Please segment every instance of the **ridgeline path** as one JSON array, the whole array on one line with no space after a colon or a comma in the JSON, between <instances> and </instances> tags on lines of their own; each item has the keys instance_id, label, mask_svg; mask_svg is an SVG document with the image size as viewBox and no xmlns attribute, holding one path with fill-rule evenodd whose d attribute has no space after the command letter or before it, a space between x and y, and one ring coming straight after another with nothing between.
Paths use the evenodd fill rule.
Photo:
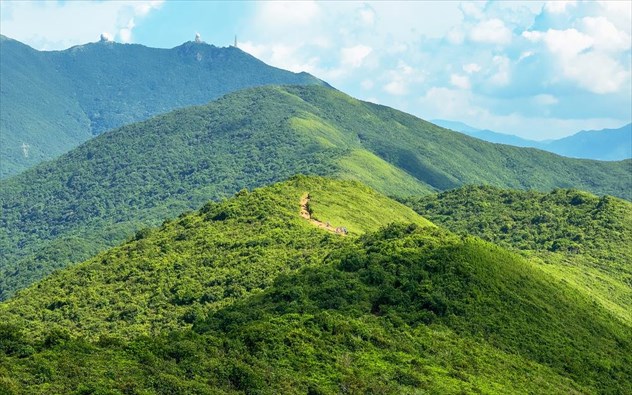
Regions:
<instances>
[{"instance_id":1,"label":"ridgeline path","mask_svg":"<svg viewBox=\"0 0 632 395\"><path fill-rule=\"evenodd\" d=\"M300 215L314 225L318 227L326 230L332 233L341 235L345 235L345 233L337 230L337 228L333 227L328 223L324 223L313 218L312 217L308 209L309 199L309 194L305 193L301 198L300 205Z\"/></svg>"}]
</instances>

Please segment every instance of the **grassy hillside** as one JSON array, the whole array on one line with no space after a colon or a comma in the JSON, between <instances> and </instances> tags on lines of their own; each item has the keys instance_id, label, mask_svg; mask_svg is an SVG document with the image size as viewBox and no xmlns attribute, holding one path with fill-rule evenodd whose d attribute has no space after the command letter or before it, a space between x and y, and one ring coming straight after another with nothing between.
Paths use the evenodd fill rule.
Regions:
<instances>
[{"instance_id":1,"label":"grassy hillside","mask_svg":"<svg viewBox=\"0 0 632 395\"><path fill-rule=\"evenodd\" d=\"M598 197L581 191L561 189L547 193L506 190L490 187L474 187L470 186L442 193L407 200L408 204L421 214L435 222L457 233L475 235L499 245L519 251L540 261L538 268L585 293L632 326L632 203L609 196Z\"/></svg>"},{"instance_id":2,"label":"grassy hillside","mask_svg":"<svg viewBox=\"0 0 632 395\"><path fill-rule=\"evenodd\" d=\"M299 205L303 194L309 194L312 216L349 229L351 235L358 235L395 221L415 223L421 226L434 226L409 208L355 182L297 176L286 182L250 192L244 190L229 200L218 203L208 203L198 213L184 214L176 221L167 221L158 229L142 229L129 241L69 270L56 273L31 288L25 290L0 307L3 317L20 316L27 327L39 325L33 329L40 334L47 330L69 330L74 334L92 338L112 332L122 335L150 335L165 329L180 328L202 311L218 308L234 300L269 286L276 276L320 261L330 252L346 242L344 236L320 232L317 228L299 216Z\"/></svg>"},{"instance_id":3,"label":"grassy hillside","mask_svg":"<svg viewBox=\"0 0 632 395\"><path fill-rule=\"evenodd\" d=\"M362 181L386 194L403 196L441 190L466 183L481 183L512 187L548 189L561 186L574 186L598 192L626 196L632 188L628 172L632 161L609 163L568 159L539 151L490 144L449 131L393 109L359 101L328 87L261 87L230 94L205 106L187 108L103 134L55 160L0 182L2 209L0 220L0 293L3 297L60 267L86 259L107 246L115 245L142 227L154 225L187 209L198 208L208 200L229 196L241 189L265 185L299 173L325 175Z\"/></svg>"},{"instance_id":4,"label":"grassy hillside","mask_svg":"<svg viewBox=\"0 0 632 395\"><path fill-rule=\"evenodd\" d=\"M269 66L235 47L220 48L202 43L189 42L171 49L150 48L138 45L97 42L73 47L63 51L37 51L15 40L0 35L0 80L2 85L0 115L0 178L15 174L42 161L54 158L96 135L110 129L141 120L182 107L205 103L226 93L253 86L272 84L323 84L319 80L305 73L296 74ZM30 146L28 156L24 156L21 146L24 142Z\"/></svg>"},{"instance_id":5,"label":"grassy hillside","mask_svg":"<svg viewBox=\"0 0 632 395\"><path fill-rule=\"evenodd\" d=\"M79 265L59 272L0 304L0 389L9 394L78 393L208 394L221 393L271 394L280 393L424 393L626 393L632 389L632 337L628 326L565 283L552 279L524 258L476 238L457 236L435 227L406 208L358 184L298 176L282 184L247 192L166 223L161 228L139 232L135 239ZM299 216L299 200L308 192L314 216L339 217L358 230L376 227L370 219L392 213L385 221L408 219L418 224L394 224L360 236L339 236L318 228ZM365 207L365 217L351 213L358 202L376 202ZM345 218L345 206L352 208Z\"/></svg>"}]
</instances>

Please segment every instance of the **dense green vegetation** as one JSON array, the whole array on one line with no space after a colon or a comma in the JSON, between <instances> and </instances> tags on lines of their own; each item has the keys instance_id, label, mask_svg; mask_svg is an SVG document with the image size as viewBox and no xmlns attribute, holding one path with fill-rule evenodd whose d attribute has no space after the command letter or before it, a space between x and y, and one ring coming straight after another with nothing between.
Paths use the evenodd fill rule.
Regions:
<instances>
[{"instance_id":1,"label":"dense green vegetation","mask_svg":"<svg viewBox=\"0 0 632 395\"><path fill-rule=\"evenodd\" d=\"M393 221L409 222L424 226L434 226L409 208L383 196L356 182L296 176L287 182L249 192L241 191L232 199L218 203L208 203L197 213L183 214L177 221L167 221L157 230L143 229L124 245L112 249L68 270L55 273L33 287L19 293L0 308L6 315L18 315L26 320L25 326L40 325L36 332L41 333L46 329L68 330L86 337L95 338L108 333L147 335L177 327L201 311L219 307L240 297L268 286L276 275L318 262L333 249L345 242L345 237L320 231L298 215L301 197L307 192L310 197L309 207L313 216L338 226L347 226L352 236L375 230Z\"/></svg>"},{"instance_id":2,"label":"dense green vegetation","mask_svg":"<svg viewBox=\"0 0 632 395\"><path fill-rule=\"evenodd\" d=\"M144 46L101 42L77 46L63 51L37 51L15 40L0 35L0 82L2 86L0 113L0 178L15 174L44 160L48 160L68 151L93 136L110 129L141 120L181 107L205 103L226 93L253 86L272 84L323 84L323 82L305 73L296 74L269 66L235 47L219 48L202 43L188 42L171 49L148 48ZM24 142L30 146L28 156L24 156L21 146Z\"/></svg>"},{"instance_id":3,"label":"dense green vegetation","mask_svg":"<svg viewBox=\"0 0 632 395\"><path fill-rule=\"evenodd\" d=\"M300 176L278 185L249 192L243 191L227 201L211 204L155 229L138 232L134 239L79 265L58 272L0 305L0 388L10 394L128 394L309 393L313 394L358 393L626 393L632 390L632 336L628 325L569 285L549 276L524 258L476 238L458 236L435 227L406 208L358 184ZM317 228L299 216L299 199L307 192L310 196L310 209L316 217L339 218L363 236L339 236ZM418 224L392 224L375 231L375 217L385 221L413 221ZM357 214L362 207L366 215L344 214L344 206Z\"/></svg>"},{"instance_id":4,"label":"dense green vegetation","mask_svg":"<svg viewBox=\"0 0 632 395\"><path fill-rule=\"evenodd\" d=\"M548 193L529 191L503 190L489 186L483 187L469 186L439 194L407 199L406 203L424 216L454 232L464 235L474 235L504 247L514 249L542 263L538 267L550 275L564 281L582 291L627 322L632 325L632 206L630 202L609 196L598 197L578 190L559 189Z\"/></svg>"},{"instance_id":5,"label":"dense green vegetation","mask_svg":"<svg viewBox=\"0 0 632 395\"><path fill-rule=\"evenodd\" d=\"M179 110L100 135L56 160L36 167L9 179L0 181L0 251L0 299L57 269L86 259L108 246L115 245L143 227L152 226L187 209L197 209L208 200L229 196L241 189L257 187L287 178L297 173L327 175L362 181L389 195L405 196L449 188L466 183L486 183L508 187L549 189L561 186L573 186L626 197L632 188L628 172L632 161L609 163L568 159L539 151L491 144L448 131L393 109L359 101L330 88L312 87L266 87L249 89L228 95L207 105Z\"/></svg>"}]
</instances>

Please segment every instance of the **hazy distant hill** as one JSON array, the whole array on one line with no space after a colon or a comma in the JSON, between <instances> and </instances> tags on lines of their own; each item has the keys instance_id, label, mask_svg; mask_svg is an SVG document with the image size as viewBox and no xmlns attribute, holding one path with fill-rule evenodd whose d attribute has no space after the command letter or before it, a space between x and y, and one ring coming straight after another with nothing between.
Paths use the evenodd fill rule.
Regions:
<instances>
[{"instance_id":1,"label":"hazy distant hill","mask_svg":"<svg viewBox=\"0 0 632 395\"><path fill-rule=\"evenodd\" d=\"M56 157L103 131L140 120L181 107L205 103L226 93L247 87L271 84L323 84L323 82L305 73L296 74L269 66L237 48L220 48L202 43L188 42L171 49L149 48L141 45L121 44L104 41L77 46L61 51L39 51L2 35L0 41L0 101L0 178L11 175L42 161ZM28 151L27 157L22 147L23 143Z\"/></svg>"},{"instance_id":2,"label":"hazy distant hill","mask_svg":"<svg viewBox=\"0 0 632 395\"><path fill-rule=\"evenodd\" d=\"M632 123L617 129L606 129L595 131L582 131L570 136L556 140L536 141L521 138L517 136L486 130L477 129L460 122L443 120L431 120L434 124L478 138L482 140L497 143L512 145L520 147L534 147L568 157L613 161L632 158Z\"/></svg>"},{"instance_id":3,"label":"hazy distant hill","mask_svg":"<svg viewBox=\"0 0 632 395\"><path fill-rule=\"evenodd\" d=\"M100 135L57 159L0 182L1 213L0 218L0 293L3 297L45 275L55 268L85 259L107 246L116 244L143 226L154 225L189 208L197 208L208 200L229 196L243 188L252 188L287 178L297 173L327 175L362 181L384 193L405 196L449 189L466 184L488 184L505 187L549 190L556 187L573 187L630 198L631 181L628 176L632 162L602 162L564 158L547 152L488 143L444 129L394 109L356 100L330 88L315 86L254 88L230 94L207 105L179 110Z\"/></svg>"},{"instance_id":4,"label":"hazy distant hill","mask_svg":"<svg viewBox=\"0 0 632 395\"><path fill-rule=\"evenodd\" d=\"M606 129L595 131L582 131L568 137L546 143L542 148L568 157L589 158L604 160L618 160L632 158L632 123L617 129Z\"/></svg>"},{"instance_id":5,"label":"hazy distant hill","mask_svg":"<svg viewBox=\"0 0 632 395\"><path fill-rule=\"evenodd\" d=\"M74 267L60 271L0 305L0 392L10 394L82 393L87 394L405 394L409 393L590 394L627 394L632 388L632 332L628 325L565 280L549 276L538 263L471 236L461 237L436 227L411 210L355 182L343 182L311 177L294 177L288 181L249 192L243 191L227 201L206 204L201 210L164 223L160 228L138 232L133 239ZM352 226L359 231L343 237L318 228L298 214L303 196L310 196L309 208L314 218Z\"/></svg>"}]
</instances>

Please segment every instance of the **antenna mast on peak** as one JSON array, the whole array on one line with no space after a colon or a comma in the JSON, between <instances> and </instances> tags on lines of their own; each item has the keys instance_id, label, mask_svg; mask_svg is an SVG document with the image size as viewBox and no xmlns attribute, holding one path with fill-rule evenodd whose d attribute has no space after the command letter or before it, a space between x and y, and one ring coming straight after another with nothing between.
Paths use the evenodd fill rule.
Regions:
<instances>
[{"instance_id":1,"label":"antenna mast on peak","mask_svg":"<svg viewBox=\"0 0 632 395\"><path fill-rule=\"evenodd\" d=\"M234 42L234 47L236 48L238 47L237 40L237 35L235 35Z\"/></svg>"}]
</instances>

